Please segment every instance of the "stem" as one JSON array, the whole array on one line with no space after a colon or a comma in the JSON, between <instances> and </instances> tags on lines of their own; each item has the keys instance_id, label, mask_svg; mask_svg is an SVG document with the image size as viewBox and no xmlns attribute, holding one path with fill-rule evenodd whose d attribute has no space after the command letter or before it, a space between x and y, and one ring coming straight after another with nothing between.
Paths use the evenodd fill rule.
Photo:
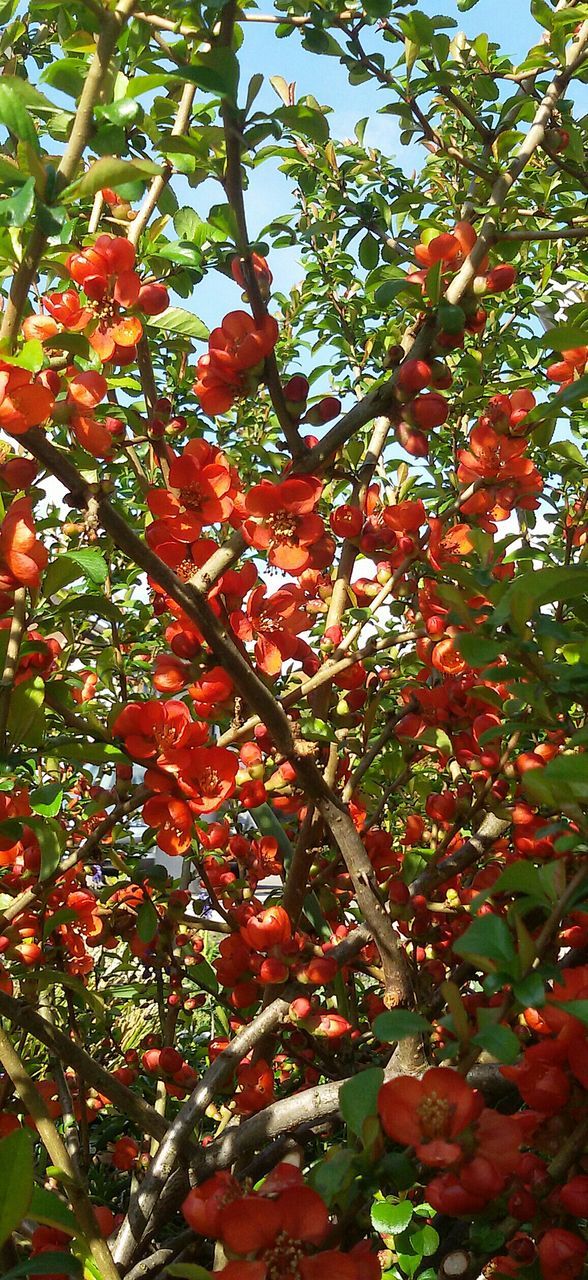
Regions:
<instances>
[{"instance_id":1,"label":"stem","mask_svg":"<svg viewBox=\"0 0 588 1280\"><path fill-rule=\"evenodd\" d=\"M14 609L11 622L7 648L2 676L0 683L0 747L3 751L6 747L7 726L10 709L11 697L26 620L26 588L22 586L16 589L14 593Z\"/></svg>"},{"instance_id":2,"label":"stem","mask_svg":"<svg viewBox=\"0 0 588 1280\"><path fill-rule=\"evenodd\" d=\"M173 167L170 162L166 161L163 167L163 172L152 180L137 215L129 227L128 240L136 246L140 237L157 205L173 173ZM169 135L173 137L181 136L188 131L193 103L196 91L196 86L188 83L183 88L175 121ZM137 17L144 16L137 13Z\"/></svg>"}]
</instances>

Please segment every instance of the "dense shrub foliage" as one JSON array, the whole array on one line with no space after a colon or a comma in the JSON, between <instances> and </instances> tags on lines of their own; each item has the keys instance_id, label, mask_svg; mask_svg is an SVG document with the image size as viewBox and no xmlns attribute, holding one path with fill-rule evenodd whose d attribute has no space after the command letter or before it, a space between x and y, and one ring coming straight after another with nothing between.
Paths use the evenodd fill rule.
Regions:
<instances>
[{"instance_id":1,"label":"dense shrub foliage","mask_svg":"<svg viewBox=\"0 0 588 1280\"><path fill-rule=\"evenodd\" d=\"M588 624L586 400L588 396L587 189L581 103L588 75L588 6L575 0L518 0L530 52L518 63L475 27L477 0L445 0L445 17L420 0L367 0L347 5L281 0L269 13L216 0L157 0L152 13L133 0L7 0L1 5L0 336L0 1254L3 1276L131 1280L380 1280L581 1280L588 1262ZM337 140L321 92L334 66L345 84L356 134ZM274 72L268 48L312 73L317 98ZM396 160L369 143L374 108L400 151Z\"/></svg>"}]
</instances>

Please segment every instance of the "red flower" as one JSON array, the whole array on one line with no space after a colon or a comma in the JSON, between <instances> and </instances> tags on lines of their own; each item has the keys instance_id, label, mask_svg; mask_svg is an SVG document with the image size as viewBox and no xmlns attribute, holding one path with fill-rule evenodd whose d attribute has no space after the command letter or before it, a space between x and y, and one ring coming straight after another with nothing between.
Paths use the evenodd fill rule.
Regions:
<instances>
[{"instance_id":1,"label":"red flower","mask_svg":"<svg viewBox=\"0 0 588 1280\"><path fill-rule=\"evenodd\" d=\"M363 527L364 521L364 517L359 507L347 504L341 506L336 508L330 515L330 524L333 531L337 536L345 538L354 538L358 536Z\"/></svg>"},{"instance_id":2,"label":"red flower","mask_svg":"<svg viewBox=\"0 0 588 1280\"><path fill-rule=\"evenodd\" d=\"M139 1152L138 1144L132 1139L128 1137L120 1137L115 1144L112 1153L112 1163L117 1170L128 1172L133 1168Z\"/></svg>"},{"instance_id":3,"label":"red flower","mask_svg":"<svg viewBox=\"0 0 588 1280\"><path fill-rule=\"evenodd\" d=\"M322 482L315 477L294 477L275 483L265 480L252 488L245 499L245 509L249 517L243 527L243 532L249 544L260 550L269 550L269 563L288 572L299 574L308 568L316 566L311 548L324 537L325 530L322 518L314 512L322 490Z\"/></svg>"},{"instance_id":4,"label":"red flower","mask_svg":"<svg viewBox=\"0 0 588 1280\"><path fill-rule=\"evenodd\" d=\"M274 318L267 314L260 325L247 312L233 311L225 316L220 327L213 330L209 339L209 352L199 359L197 368L198 376L194 389L204 411L212 416L227 412L235 401L247 388L248 383L253 387L258 380L253 376L246 378L247 372L260 369L265 358L273 350L278 338L278 326Z\"/></svg>"},{"instance_id":5,"label":"red flower","mask_svg":"<svg viewBox=\"0 0 588 1280\"><path fill-rule=\"evenodd\" d=\"M143 285L135 269L135 248L127 238L104 234L97 237L93 245L70 255L65 264L72 279L83 289L90 303L89 307L83 307L72 289L61 295L49 295L44 304L55 319L69 328L82 329L92 322L94 327L88 332L88 341L103 361L126 364L134 358L143 330L140 319L135 315L128 314L127 309L137 306L149 315L158 314L167 308L169 301L167 291L163 285Z\"/></svg>"},{"instance_id":6,"label":"red flower","mask_svg":"<svg viewBox=\"0 0 588 1280\"><path fill-rule=\"evenodd\" d=\"M458 480L467 485L481 479L490 483L483 489L479 489L460 506L463 514L488 515L499 521L507 518L514 505L534 510L537 505L537 496L542 490L542 481L536 468L529 458L523 456L526 448L526 440L503 436L488 426L478 425L471 432L469 450L458 450Z\"/></svg>"},{"instance_id":7,"label":"red flower","mask_svg":"<svg viewBox=\"0 0 588 1280\"><path fill-rule=\"evenodd\" d=\"M164 757L183 746L195 745L195 740L202 743L209 731L197 722L192 721L188 707L182 702L171 700L165 703L160 701L150 701L142 703L130 703L119 713L112 726L112 733L124 739L130 755L145 760Z\"/></svg>"},{"instance_id":8,"label":"red flower","mask_svg":"<svg viewBox=\"0 0 588 1280\"><path fill-rule=\"evenodd\" d=\"M588 1250L588 1245L578 1235L561 1228L551 1228L543 1236L538 1246L538 1251L541 1274L544 1280L578 1280L584 1274L584 1265Z\"/></svg>"},{"instance_id":9,"label":"red flower","mask_svg":"<svg viewBox=\"0 0 588 1280\"><path fill-rule=\"evenodd\" d=\"M472 1215L477 1214L486 1206L486 1196L465 1188L457 1176L449 1171L435 1177L426 1187L426 1193L427 1201L437 1213L452 1216Z\"/></svg>"},{"instance_id":10,"label":"red flower","mask_svg":"<svg viewBox=\"0 0 588 1280\"><path fill-rule=\"evenodd\" d=\"M54 292L43 295L43 305L57 324L70 332L81 331L88 325L93 318L93 310L89 307L82 305L78 294L74 289L68 289L62 292Z\"/></svg>"},{"instance_id":11,"label":"red flower","mask_svg":"<svg viewBox=\"0 0 588 1280\"><path fill-rule=\"evenodd\" d=\"M52 392L38 380L33 379L31 372L16 365L9 365L0 359L0 428L12 435L18 436L32 427L40 425L50 417L54 406L55 398Z\"/></svg>"},{"instance_id":12,"label":"red flower","mask_svg":"<svg viewBox=\"0 0 588 1280\"><path fill-rule=\"evenodd\" d=\"M378 1095L378 1112L385 1132L397 1142L414 1147L418 1158L427 1165L449 1165L461 1156L461 1147L453 1140L477 1118L481 1109L481 1100L477 1094L457 1072L450 1068L430 1068L421 1079L400 1076L383 1085Z\"/></svg>"},{"instance_id":13,"label":"red flower","mask_svg":"<svg viewBox=\"0 0 588 1280\"><path fill-rule=\"evenodd\" d=\"M239 610L232 613L230 619L232 628L240 640L247 642L255 640L255 660L260 669L269 675L279 675L284 661L297 658L303 661L312 654L309 646L299 638L299 633L308 629L312 621L302 606L305 597L296 585L289 584L281 588L270 597L266 596L266 584L257 587L250 595L244 611Z\"/></svg>"},{"instance_id":14,"label":"red flower","mask_svg":"<svg viewBox=\"0 0 588 1280\"><path fill-rule=\"evenodd\" d=\"M281 906L271 906L256 915L251 916L245 925L241 927L241 935L252 950L263 952L268 950L272 947L282 945L291 939L291 923L287 912Z\"/></svg>"},{"instance_id":15,"label":"red flower","mask_svg":"<svg viewBox=\"0 0 588 1280\"><path fill-rule=\"evenodd\" d=\"M580 1174L570 1179L559 1191L558 1196L559 1202L567 1212L576 1217L583 1218L588 1218L588 1175Z\"/></svg>"},{"instance_id":16,"label":"red flower","mask_svg":"<svg viewBox=\"0 0 588 1280\"><path fill-rule=\"evenodd\" d=\"M209 719L222 706L229 702L233 693L233 682L222 666L214 666L202 672L198 679L190 686L189 691L197 714Z\"/></svg>"},{"instance_id":17,"label":"red flower","mask_svg":"<svg viewBox=\"0 0 588 1280\"><path fill-rule=\"evenodd\" d=\"M244 392L244 381L241 371L237 369L228 355L214 352L205 354L199 359L197 368L198 376L193 386L194 391L204 412L212 417L228 412L236 400Z\"/></svg>"},{"instance_id":18,"label":"red flower","mask_svg":"<svg viewBox=\"0 0 588 1280\"><path fill-rule=\"evenodd\" d=\"M170 469L167 489L151 489L148 494L149 508L155 516L166 519L166 527L172 536L183 542L195 540L199 537L204 525L224 522L230 518L239 484L237 473L220 449L201 438L190 441L181 455L173 460Z\"/></svg>"},{"instance_id":19,"label":"red flower","mask_svg":"<svg viewBox=\"0 0 588 1280\"><path fill-rule=\"evenodd\" d=\"M526 1049L522 1063L516 1066L503 1066L500 1071L506 1078L514 1082L521 1096L528 1106L546 1115L556 1115L567 1102L571 1087L569 1078L563 1067L566 1057L566 1047L554 1040L543 1044L538 1044Z\"/></svg>"},{"instance_id":20,"label":"red flower","mask_svg":"<svg viewBox=\"0 0 588 1280\"><path fill-rule=\"evenodd\" d=\"M36 588L40 585L41 574L48 561L48 553L41 543L36 539L31 500L24 497L13 501L0 527L0 590L11 592L20 585Z\"/></svg>"},{"instance_id":21,"label":"red flower","mask_svg":"<svg viewBox=\"0 0 588 1280\"><path fill-rule=\"evenodd\" d=\"M21 456L13 456L0 465L0 483L10 491L15 492L29 488L34 482L38 472L38 463L34 459Z\"/></svg>"},{"instance_id":22,"label":"red flower","mask_svg":"<svg viewBox=\"0 0 588 1280\"><path fill-rule=\"evenodd\" d=\"M242 1115L249 1115L261 1111L273 1101L275 1095L273 1070L264 1059L260 1059L254 1063L241 1063L237 1070L237 1083L241 1087L235 1098L237 1112Z\"/></svg>"},{"instance_id":23,"label":"red flower","mask_svg":"<svg viewBox=\"0 0 588 1280\"><path fill-rule=\"evenodd\" d=\"M562 351L562 360L549 366L546 372L547 378L558 383L562 388L569 385L578 377L582 376L588 359L588 346Z\"/></svg>"},{"instance_id":24,"label":"red flower","mask_svg":"<svg viewBox=\"0 0 588 1280\"><path fill-rule=\"evenodd\" d=\"M198 1187L191 1190L182 1205L182 1213L189 1226L198 1234L215 1238L219 1233L219 1221L221 1209L242 1195L241 1187L235 1178L226 1170L216 1174Z\"/></svg>"},{"instance_id":25,"label":"red flower","mask_svg":"<svg viewBox=\"0 0 588 1280\"><path fill-rule=\"evenodd\" d=\"M245 311L232 311L225 316L220 327L213 330L209 339L209 351L216 359L217 353L229 356L234 368L239 371L245 371L258 366L273 349L277 341L279 334L277 322L268 314L260 325Z\"/></svg>"},{"instance_id":26,"label":"red flower","mask_svg":"<svg viewBox=\"0 0 588 1280\"><path fill-rule=\"evenodd\" d=\"M251 253L251 265L262 297L266 300L269 295L270 288L273 278L272 273L265 257L255 252ZM234 257L231 262L231 273L234 280L242 289L246 288L242 265L242 260L238 257Z\"/></svg>"},{"instance_id":27,"label":"red flower","mask_svg":"<svg viewBox=\"0 0 588 1280\"><path fill-rule=\"evenodd\" d=\"M268 1273L278 1275L287 1270L294 1278L297 1274L306 1280L307 1273L302 1268L304 1245L321 1245L329 1229L328 1211L320 1196L310 1188L303 1185L285 1189L273 1200L262 1194L245 1196L221 1210L219 1224L219 1234L224 1245L234 1254L241 1255L261 1254Z\"/></svg>"},{"instance_id":28,"label":"red flower","mask_svg":"<svg viewBox=\"0 0 588 1280\"><path fill-rule=\"evenodd\" d=\"M142 817L147 825L157 830L157 846L172 857L182 855L191 847L193 828L193 815L188 805L184 800L162 793L147 800L142 812Z\"/></svg>"},{"instance_id":29,"label":"red flower","mask_svg":"<svg viewBox=\"0 0 588 1280\"><path fill-rule=\"evenodd\" d=\"M377 1280L381 1273L377 1259L366 1241L361 1242L345 1255L334 1249L307 1255L307 1249L322 1245L329 1229L327 1208L318 1194L302 1184L300 1172L291 1166L280 1163L265 1180L258 1192L236 1199L233 1188L228 1188L228 1194L234 1198L217 1212L206 1215L216 1219L218 1229L213 1233L219 1236L225 1246L239 1260L230 1261L221 1272L215 1273L229 1280L298 1280L324 1280L324 1276L333 1276L340 1280ZM222 1193L218 1183L207 1193L207 1202L214 1201ZM204 1217L199 1206L195 1214Z\"/></svg>"},{"instance_id":30,"label":"red flower","mask_svg":"<svg viewBox=\"0 0 588 1280\"><path fill-rule=\"evenodd\" d=\"M238 757L226 748L198 746L177 752L176 762L180 772L178 780L182 790L187 797L193 812L198 815L213 812L235 793L238 764Z\"/></svg>"}]
</instances>

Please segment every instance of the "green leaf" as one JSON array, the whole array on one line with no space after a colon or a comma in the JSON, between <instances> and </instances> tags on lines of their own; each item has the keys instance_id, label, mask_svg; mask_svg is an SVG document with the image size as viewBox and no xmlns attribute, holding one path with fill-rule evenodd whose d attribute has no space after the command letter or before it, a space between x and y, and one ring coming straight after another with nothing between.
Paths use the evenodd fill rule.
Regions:
<instances>
[{"instance_id":1,"label":"green leaf","mask_svg":"<svg viewBox=\"0 0 588 1280\"><path fill-rule=\"evenodd\" d=\"M538 343L542 347L560 352L585 344L587 328L586 324L576 323L566 323L554 327L541 336ZM565 231L562 231L562 238L565 238Z\"/></svg>"},{"instance_id":2,"label":"green leaf","mask_svg":"<svg viewBox=\"0 0 588 1280\"><path fill-rule=\"evenodd\" d=\"M457 0L457 7L460 12L465 12L469 10L475 6L478 2L478 0Z\"/></svg>"},{"instance_id":3,"label":"green leaf","mask_svg":"<svg viewBox=\"0 0 588 1280\"><path fill-rule=\"evenodd\" d=\"M191 972L195 986L200 987L212 994L218 993L218 981L214 970L207 960L200 958L199 962Z\"/></svg>"},{"instance_id":4,"label":"green leaf","mask_svg":"<svg viewBox=\"0 0 588 1280\"><path fill-rule=\"evenodd\" d=\"M36 788L30 795L30 800L31 806L35 812L40 814L44 817L54 817L59 813L63 798L63 786L59 783L49 783Z\"/></svg>"},{"instance_id":5,"label":"green leaf","mask_svg":"<svg viewBox=\"0 0 588 1280\"><path fill-rule=\"evenodd\" d=\"M349 1080L342 1086L339 1096L340 1108L344 1119L349 1128L356 1136L361 1137L364 1123L368 1116L375 1115L377 1110L377 1097L384 1080L384 1073L382 1068L373 1068L361 1072Z\"/></svg>"},{"instance_id":6,"label":"green leaf","mask_svg":"<svg viewBox=\"0 0 588 1280\"><path fill-rule=\"evenodd\" d=\"M202 260L202 253L199 247L182 240L157 243L153 248L158 257L176 264L196 268L200 267Z\"/></svg>"},{"instance_id":7,"label":"green leaf","mask_svg":"<svg viewBox=\"0 0 588 1280\"><path fill-rule=\"evenodd\" d=\"M18 139L29 143L38 154L40 150L39 140L33 119L20 97L6 84L0 82L0 123L12 134Z\"/></svg>"},{"instance_id":8,"label":"green leaf","mask_svg":"<svg viewBox=\"0 0 588 1280\"><path fill-rule=\"evenodd\" d=\"M139 938L144 944L149 944L157 934L159 919L155 906L150 898L146 898L142 903L137 913L137 918L136 931Z\"/></svg>"},{"instance_id":9,"label":"green leaf","mask_svg":"<svg viewBox=\"0 0 588 1280\"><path fill-rule=\"evenodd\" d=\"M311 717L304 721L302 731L305 738L316 741L328 741L332 742L336 741L333 726L322 719L315 717Z\"/></svg>"},{"instance_id":10,"label":"green leaf","mask_svg":"<svg viewBox=\"0 0 588 1280\"><path fill-rule=\"evenodd\" d=\"M578 565L571 565L567 567L557 566L530 570L524 573L509 585L493 616L493 624L497 626L501 625L510 617L517 628L522 628L539 608L556 601L563 602L587 595L588 589L588 569Z\"/></svg>"},{"instance_id":11,"label":"green leaf","mask_svg":"<svg viewBox=\"0 0 588 1280\"><path fill-rule=\"evenodd\" d=\"M73 1280L81 1280L82 1274L82 1265L79 1260L66 1253L54 1251L47 1251L26 1260L4 1274L2 1280L18 1280L22 1277L33 1276L50 1276L65 1274Z\"/></svg>"},{"instance_id":12,"label":"green leaf","mask_svg":"<svg viewBox=\"0 0 588 1280\"><path fill-rule=\"evenodd\" d=\"M498 642L480 635L475 632L460 632L456 638L460 653L472 667L480 668L494 661L499 657L504 646Z\"/></svg>"},{"instance_id":13,"label":"green leaf","mask_svg":"<svg viewBox=\"0 0 588 1280\"><path fill-rule=\"evenodd\" d=\"M34 1180L33 1137L27 1129L19 1128L0 1141L0 1246L4 1244L26 1215L31 1202Z\"/></svg>"},{"instance_id":14,"label":"green leaf","mask_svg":"<svg viewBox=\"0 0 588 1280\"><path fill-rule=\"evenodd\" d=\"M41 972L38 978L39 986L43 988L58 985L64 986L73 992L76 997L80 1000L81 1004L89 1007L102 1025L106 1020L106 1008L103 1000L79 978L72 974L58 970L53 971L45 967Z\"/></svg>"},{"instance_id":15,"label":"green leaf","mask_svg":"<svg viewBox=\"0 0 588 1280\"><path fill-rule=\"evenodd\" d=\"M395 1009L379 1014L374 1021L373 1028L375 1034L383 1043L392 1043L420 1033L430 1033L431 1027L427 1019L418 1013L409 1010Z\"/></svg>"},{"instance_id":16,"label":"green leaf","mask_svg":"<svg viewBox=\"0 0 588 1280\"><path fill-rule=\"evenodd\" d=\"M483 1027L473 1038L473 1043L485 1050L501 1063L508 1064L514 1063L520 1055L521 1047L519 1040L511 1029L501 1024L489 1021L487 1026Z\"/></svg>"},{"instance_id":17,"label":"green leaf","mask_svg":"<svg viewBox=\"0 0 588 1280\"><path fill-rule=\"evenodd\" d=\"M209 335L209 331L206 326L196 315L182 308L171 307L156 317L146 317L146 323L151 328L195 338L201 341L206 341Z\"/></svg>"},{"instance_id":18,"label":"green leaf","mask_svg":"<svg viewBox=\"0 0 588 1280\"><path fill-rule=\"evenodd\" d=\"M74 1214L59 1196L54 1192L49 1191L42 1187L35 1185L33 1191L29 1212L29 1216L38 1222L44 1225L54 1226L72 1236L77 1235L80 1229Z\"/></svg>"},{"instance_id":19,"label":"green leaf","mask_svg":"<svg viewBox=\"0 0 588 1280\"><path fill-rule=\"evenodd\" d=\"M4 183L11 187L23 185L27 180L27 175L20 170L16 161L12 162L9 158L0 156L0 180Z\"/></svg>"},{"instance_id":20,"label":"green leaf","mask_svg":"<svg viewBox=\"0 0 588 1280\"><path fill-rule=\"evenodd\" d=\"M588 804L588 769L585 755L563 754L556 757L544 767L531 770L524 774L522 781L523 789L533 803L550 807L560 810L563 804Z\"/></svg>"},{"instance_id":21,"label":"green leaf","mask_svg":"<svg viewBox=\"0 0 588 1280\"><path fill-rule=\"evenodd\" d=\"M36 676L31 680L26 680L11 690L8 723L8 733L11 741L15 746L26 745L38 746L42 739L45 720L45 685L41 677Z\"/></svg>"},{"instance_id":22,"label":"green leaf","mask_svg":"<svg viewBox=\"0 0 588 1280\"><path fill-rule=\"evenodd\" d=\"M113 156L104 156L91 164L85 174L62 191L60 197L63 202L71 202L92 197L103 188L107 187L115 190L127 183L137 180L147 182L153 177L162 175L162 168L149 160L122 160Z\"/></svg>"},{"instance_id":23,"label":"green leaf","mask_svg":"<svg viewBox=\"0 0 588 1280\"><path fill-rule=\"evenodd\" d=\"M81 548L65 552L59 559L69 561L80 569L85 577L94 584L101 585L105 582L108 575L108 567L103 555L97 548Z\"/></svg>"},{"instance_id":24,"label":"green leaf","mask_svg":"<svg viewBox=\"0 0 588 1280\"><path fill-rule=\"evenodd\" d=\"M418 42L408 37L406 37L404 44L406 68L407 79L409 79L413 68L420 51L420 46Z\"/></svg>"},{"instance_id":25,"label":"green leaf","mask_svg":"<svg viewBox=\"0 0 588 1280\"><path fill-rule=\"evenodd\" d=\"M547 419L558 415L561 408L567 408L588 397L588 374L574 381L547 401L539 404L526 415L525 423L533 424L545 421Z\"/></svg>"},{"instance_id":26,"label":"green leaf","mask_svg":"<svg viewBox=\"0 0 588 1280\"><path fill-rule=\"evenodd\" d=\"M65 601L59 605L59 614L63 616L76 612L83 612L87 615L97 615L119 624L124 623L125 617L121 610L109 599L103 595L88 593L83 593Z\"/></svg>"},{"instance_id":27,"label":"green leaf","mask_svg":"<svg viewBox=\"0 0 588 1280\"><path fill-rule=\"evenodd\" d=\"M56 114L56 105L28 80L24 80L18 76L10 76L4 75L1 82L11 93L15 94L26 107L38 114L52 116Z\"/></svg>"},{"instance_id":28,"label":"green leaf","mask_svg":"<svg viewBox=\"0 0 588 1280\"><path fill-rule=\"evenodd\" d=\"M545 868L539 868L527 861L521 860L507 867L493 883L489 892L491 896L502 893L522 893L534 898L546 905L551 905L553 897L549 890L549 881L542 873Z\"/></svg>"},{"instance_id":29,"label":"green leaf","mask_svg":"<svg viewBox=\"0 0 588 1280\"><path fill-rule=\"evenodd\" d=\"M28 370L32 372L37 372L42 368L45 361L45 357L43 346L39 340L35 339L31 339L24 343L20 350L13 355L3 354L2 359L8 363Z\"/></svg>"},{"instance_id":30,"label":"green leaf","mask_svg":"<svg viewBox=\"0 0 588 1280\"><path fill-rule=\"evenodd\" d=\"M45 597L50 598L56 595L66 586L83 576L95 585L101 585L108 573L106 562L97 548L80 548L79 551L66 552L54 559L49 566L45 575L43 583ZM105 574L98 581L98 574Z\"/></svg>"},{"instance_id":31,"label":"green leaf","mask_svg":"<svg viewBox=\"0 0 588 1280\"><path fill-rule=\"evenodd\" d=\"M235 53L228 49L220 48L213 48L208 53L200 55L181 71L173 74L174 78L178 78L193 83L206 92L211 92L234 101L236 97L239 80L239 63Z\"/></svg>"},{"instance_id":32,"label":"green leaf","mask_svg":"<svg viewBox=\"0 0 588 1280\"><path fill-rule=\"evenodd\" d=\"M0 200L0 226L13 226L19 228L25 225L33 210L35 199L35 179L30 177L13 197Z\"/></svg>"},{"instance_id":33,"label":"green leaf","mask_svg":"<svg viewBox=\"0 0 588 1280\"><path fill-rule=\"evenodd\" d=\"M419 1257L430 1257L435 1254L439 1246L440 1239L439 1234L433 1226L427 1225L410 1234L410 1246ZM436 1275L435 1271L432 1275Z\"/></svg>"},{"instance_id":34,"label":"green leaf","mask_svg":"<svg viewBox=\"0 0 588 1280\"><path fill-rule=\"evenodd\" d=\"M439 302L441 296L442 278L442 262L438 261L433 266L428 269L426 277L425 291L427 296L434 306Z\"/></svg>"},{"instance_id":35,"label":"green leaf","mask_svg":"<svg viewBox=\"0 0 588 1280\"><path fill-rule=\"evenodd\" d=\"M82 764L127 763L129 758L117 747L108 743L91 742L61 739L51 741L51 753L56 759L71 761ZM87 732L92 733L90 724Z\"/></svg>"},{"instance_id":36,"label":"green leaf","mask_svg":"<svg viewBox=\"0 0 588 1280\"><path fill-rule=\"evenodd\" d=\"M325 1157L311 1169L309 1177L310 1186L318 1193L328 1206L333 1205L351 1184L356 1173L356 1160L354 1151L339 1148L329 1150L325 1153Z\"/></svg>"},{"instance_id":37,"label":"green leaf","mask_svg":"<svg viewBox=\"0 0 588 1280\"><path fill-rule=\"evenodd\" d=\"M365 270L369 271L373 269L377 266L379 259L379 245L377 239L371 233L367 233L362 239L359 245L358 255L360 264Z\"/></svg>"},{"instance_id":38,"label":"green leaf","mask_svg":"<svg viewBox=\"0 0 588 1280\"><path fill-rule=\"evenodd\" d=\"M80 58L66 57L50 64L42 72L40 78L42 82L55 88L60 92L68 95L74 98L78 98L83 88L87 73L87 66Z\"/></svg>"},{"instance_id":39,"label":"green leaf","mask_svg":"<svg viewBox=\"0 0 588 1280\"><path fill-rule=\"evenodd\" d=\"M498 969L507 973L512 972L517 958L513 939L506 921L501 917L492 914L476 917L461 937L452 945L455 953L478 964L481 968L492 972Z\"/></svg>"},{"instance_id":40,"label":"green leaf","mask_svg":"<svg viewBox=\"0 0 588 1280\"><path fill-rule=\"evenodd\" d=\"M167 1275L180 1278L178 1280L212 1280L211 1273L204 1268L196 1264L188 1263L176 1263L166 1268Z\"/></svg>"},{"instance_id":41,"label":"green leaf","mask_svg":"<svg viewBox=\"0 0 588 1280\"><path fill-rule=\"evenodd\" d=\"M287 858L291 858L294 852L293 847L277 815L267 802L250 811L255 823L262 835L275 837L282 853Z\"/></svg>"},{"instance_id":42,"label":"green leaf","mask_svg":"<svg viewBox=\"0 0 588 1280\"><path fill-rule=\"evenodd\" d=\"M408 1199L394 1203L390 1200L382 1200L373 1203L371 1211L371 1221L374 1229L383 1235L399 1235L407 1228L413 1217L413 1205Z\"/></svg>"},{"instance_id":43,"label":"green leaf","mask_svg":"<svg viewBox=\"0 0 588 1280\"><path fill-rule=\"evenodd\" d=\"M105 119L114 124L124 127L132 124L141 114L141 109L135 98L123 98L116 101L105 106L99 106L95 108L95 114L98 119Z\"/></svg>"},{"instance_id":44,"label":"green leaf","mask_svg":"<svg viewBox=\"0 0 588 1280\"><path fill-rule=\"evenodd\" d=\"M552 30L553 18L553 10L546 0L531 0L531 11L532 15L539 24L549 30Z\"/></svg>"},{"instance_id":45,"label":"green leaf","mask_svg":"<svg viewBox=\"0 0 588 1280\"><path fill-rule=\"evenodd\" d=\"M562 1009L583 1023L588 1024L588 1000L574 1000L565 1002L557 1001L557 1008Z\"/></svg>"},{"instance_id":46,"label":"green leaf","mask_svg":"<svg viewBox=\"0 0 588 1280\"><path fill-rule=\"evenodd\" d=\"M286 129L295 135L300 135L319 145L325 145L329 138L329 127L327 119L323 113L304 104L299 103L277 110L276 116L284 125Z\"/></svg>"},{"instance_id":47,"label":"green leaf","mask_svg":"<svg viewBox=\"0 0 588 1280\"><path fill-rule=\"evenodd\" d=\"M578 448L570 441L558 441L551 447L551 452L569 462L581 467L584 472L588 469L588 465L586 460Z\"/></svg>"},{"instance_id":48,"label":"green leaf","mask_svg":"<svg viewBox=\"0 0 588 1280\"><path fill-rule=\"evenodd\" d=\"M533 971L524 978L513 986L513 992L516 999L523 1007L540 1008L544 1006L546 1001L544 980L537 971Z\"/></svg>"}]
</instances>

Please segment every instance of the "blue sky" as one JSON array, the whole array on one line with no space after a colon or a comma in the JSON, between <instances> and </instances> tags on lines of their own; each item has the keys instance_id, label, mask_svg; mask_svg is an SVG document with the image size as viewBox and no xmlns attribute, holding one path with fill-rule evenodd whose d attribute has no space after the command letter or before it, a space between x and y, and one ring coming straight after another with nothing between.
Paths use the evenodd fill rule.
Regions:
<instances>
[{"instance_id":1,"label":"blue sky","mask_svg":"<svg viewBox=\"0 0 588 1280\"><path fill-rule=\"evenodd\" d=\"M296 32L286 39L277 39L273 26L251 23L244 26L245 38L240 52L242 97L252 74L261 71L267 78L255 106L270 111L279 103L269 83L269 77L278 75L296 83L297 97L312 93L322 104L333 107L329 120L332 135L338 139L353 136L356 121L369 115L366 143L377 147L394 159L409 173L424 163L426 152L418 143L408 148L400 144L398 126L393 116L377 114L390 96L375 84L349 85L346 71L335 58L313 55L302 47L300 35ZM485 31L514 61L521 62L530 48L539 41L542 29L530 15L529 0L482 0L466 13L460 13L454 0L420 0L419 9L431 17L440 14L457 19L460 28L470 39ZM250 236L254 241L271 218L291 208L289 184L277 165L269 162L251 173L246 202ZM214 326L223 310L240 306L237 288L216 275L213 289L206 278L196 292L190 305L208 325ZM271 264L277 287L288 290L302 275L296 249L273 252ZM202 216L206 216L207 203L219 200L218 188L209 183L187 197ZM382 49L392 58L394 46L382 44ZM260 0L260 10L271 13L272 7ZM588 105L588 92L583 85L584 110Z\"/></svg>"}]
</instances>

